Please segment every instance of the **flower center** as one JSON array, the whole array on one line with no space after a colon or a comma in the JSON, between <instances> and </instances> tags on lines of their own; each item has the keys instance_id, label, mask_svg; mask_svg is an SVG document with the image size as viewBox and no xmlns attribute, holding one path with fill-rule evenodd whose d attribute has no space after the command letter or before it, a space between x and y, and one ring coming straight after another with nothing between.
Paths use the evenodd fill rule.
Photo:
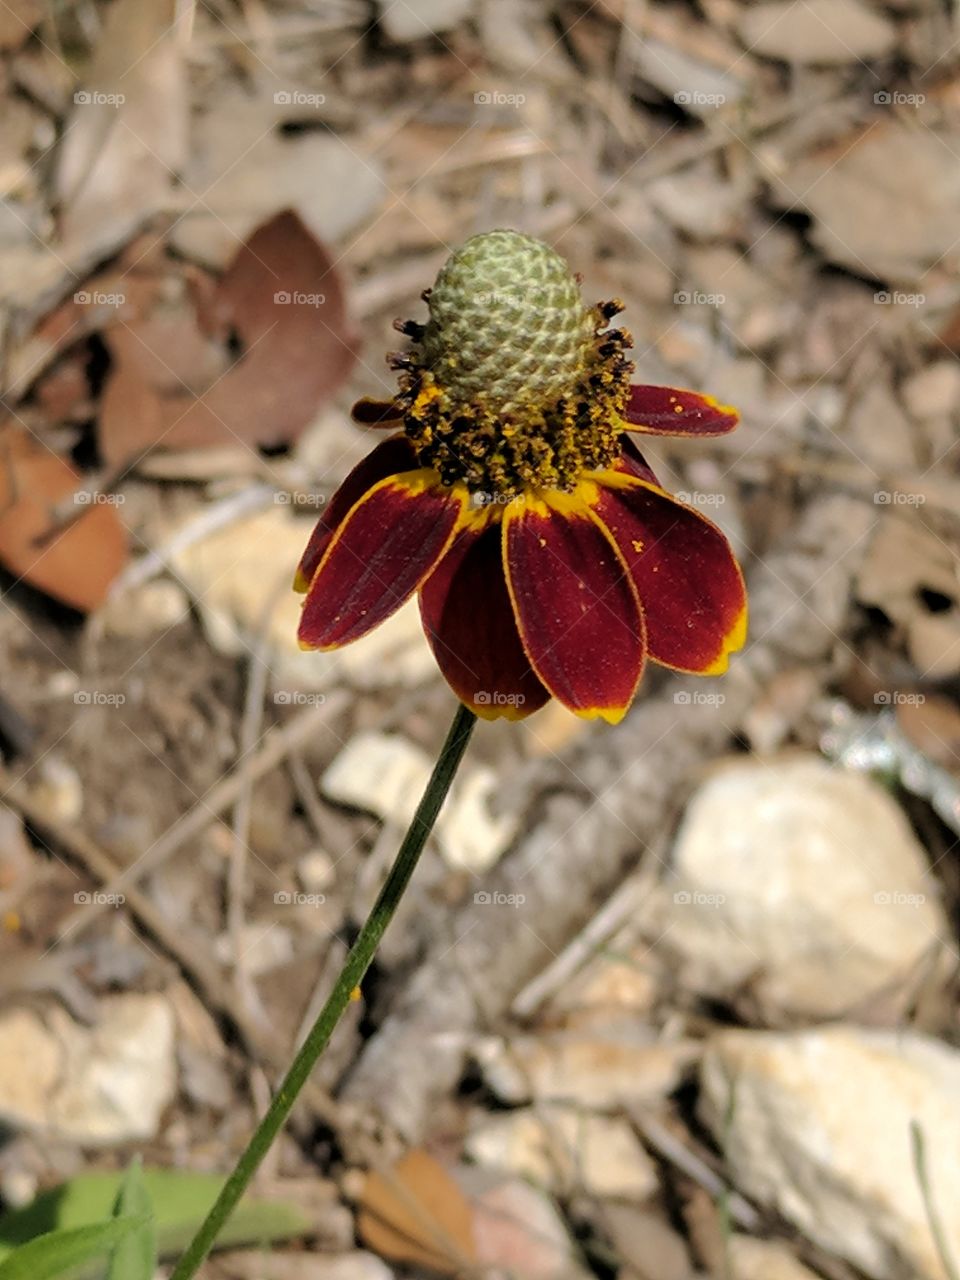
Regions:
<instances>
[{"instance_id":1,"label":"flower center","mask_svg":"<svg viewBox=\"0 0 960 1280\"><path fill-rule=\"evenodd\" d=\"M516 232L499 230L472 237L445 262L432 289L424 294L430 312L426 327L408 321L401 330L415 340L414 350L394 360L403 371L399 399L404 411L404 428L422 465L437 470L444 484L464 483L472 491L507 497L533 489L572 489L583 472L608 466L619 453L620 415L626 400L632 366L624 354L632 341L626 331L608 328L608 321L623 308L616 301L589 308L582 302L578 283L562 258L542 242Z\"/></svg>"}]
</instances>

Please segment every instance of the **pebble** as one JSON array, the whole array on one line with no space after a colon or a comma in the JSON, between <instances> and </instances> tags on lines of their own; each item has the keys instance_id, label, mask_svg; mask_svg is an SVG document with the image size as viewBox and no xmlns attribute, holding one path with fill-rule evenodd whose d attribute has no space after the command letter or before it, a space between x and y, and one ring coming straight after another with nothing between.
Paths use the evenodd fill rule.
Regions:
<instances>
[{"instance_id":1,"label":"pebble","mask_svg":"<svg viewBox=\"0 0 960 1280\"><path fill-rule=\"evenodd\" d=\"M653 1195L659 1186L656 1169L628 1120L621 1117L592 1114L570 1106L546 1104L485 1118L466 1140L466 1151L477 1163L526 1178L562 1197L580 1191L596 1196L642 1201Z\"/></svg>"},{"instance_id":2,"label":"pebble","mask_svg":"<svg viewBox=\"0 0 960 1280\"><path fill-rule=\"evenodd\" d=\"M743 1235L735 1234L729 1239L729 1254L731 1269L731 1280L821 1280L818 1276L801 1263L788 1249L785 1245L777 1241L769 1241Z\"/></svg>"},{"instance_id":3,"label":"pebble","mask_svg":"<svg viewBox=\"0 0 960 1280\"><path fill-rule=\"evenodd\" d=\"M902 388L904 403L909 413L920 420L934 418L941 414L955 412L960 404L960 367L955 360L940 360L929 365L909 377L904 383Z\"/></svg>"},{"instance_id":4,"label":"pebble","mask_svg":"<svg viewBox=\"0 0 960 1280\"><path fill-rule=\"evenodd\" d=\"M897 39L896 29L890 21L855 0L805 0L801 5L789 0L776 0L776 2L753 5L744 9L739 24L739 35L751 53L803 64L842 65L857 61L880 58L891 50Z\"/></svg>"},{"instance_id":5,"label":"pebble","mask_svg":"<svg viewBox=\"0 0 960 1280\"><path fill-rule=\"evenodd\" d=\"M163 995L124 994L105 998L99 1003L97 1022L91 1029L75 1021L59 1006L51 1006L41 1014L31 1008L12 1008L0 1015L0 1117L12 1128L38 1133L45 1138L91 1146L108 1146L155 1138L163 1111L173 1099L176 1088L174 1014Z\"/></svg>"},{"instance_id":6,"label":"pebble","mask_svg":"<svg viewBox=\"0 0 960 1280\"><path fill-rule=\"evenodd\" d=\"M380 4L380 25L391 40L403 42L427 38L437 33L448 31L468 17L474 7L473 0L402 0L402 3L390 2Z\"/></svg>"},{"instance_id":7,"label":"pebble","mask_svg":"<svg viewBox=\"0 0 960 1280\"><path fill-rule=\"evenodd\" d=\"M722 1031L708 1043L701 1074L700 1115L722 1149L736 1186L757 1203L782 1215L805 1237L849 1262L873 1280L943 1280L944 1273L932 1238L911 1151L911 1125L916 1122L924 1135L926 1175L951 1254L960 1259L960 1161L960 1052L908 1029L889 1032L840 1025L798 1032Z\"/></svg>"},{"instance_id":8,"label":"pebble","mask_svg":"<svg viewBox=\"0 0 960 1280\"><path fill-rule=\"evenodd\" d=\"M673 850L673 873L665 886L664 951L680 960L684 982L716 997L729 996L746 983L763 1007L777 1016L828 1017L839 1015L905 978L929 956L936 953L950 933L923 850L894 799L871 777L838 769L817 756L797 754L762 762L747 760L722 769L699 789L687 807Z\"/></svg>"}]
</instances>

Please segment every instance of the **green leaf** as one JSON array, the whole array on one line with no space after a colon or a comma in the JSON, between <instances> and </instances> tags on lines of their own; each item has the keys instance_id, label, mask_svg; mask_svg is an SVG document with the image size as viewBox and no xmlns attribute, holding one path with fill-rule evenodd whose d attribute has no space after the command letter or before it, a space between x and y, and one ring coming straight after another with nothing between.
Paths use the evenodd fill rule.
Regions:
<instances>
[{"instance_id":1,"label":"green leaf","mask_svg":"<svg viewBox=\"0 0 960 1280\"><path fill-rule=\"evenodd\" d=\"M141 1226L144 1220L134 1217L122 1217L95 1224L55 1231L40 1236L18 1247L0 1265L0 1280L52 1280L56 1277L76 1277L79 1267L103 1255Z\"/></svg>"},{"instance_id":2,"label":"green leaf","mask_svg":"<svg viewBox=\"0 0 960 1280\"><path fill-rule=\"evenodd\" d=\"M99 1224L111 1217L122 1179L115 1173L84 1174L38 1197L30 1205L0 1217L0 1261L9 1256L18 1245L51 1230ZM161 1169L144 1169L141 1182L153 1205L159 1257L179 1256L217 1198L224 1181L220 1176ZM244 1198L218 1238L217 1247L261 1244L310 1235L314 1223L298 1206L284 1201ZM80 1273L81 1277L105 1277L105 1267L96 1265Z\"/></svg>"},{"instance_id":3,"label":"green leaf","mask_svg":"<svg viewBox=\"0 0 960 1280\"><path fill-rule=\"evenodd\" d=\"M123 1180L114 1204L114 1218L135 1217L142 1220L142 1225L121 1239L113 1248L106 1280L153 1280L158 1260L157 1230L151 1197L145 1185L140 1157L134 1157Z\"/></svg>"}]
</instances>

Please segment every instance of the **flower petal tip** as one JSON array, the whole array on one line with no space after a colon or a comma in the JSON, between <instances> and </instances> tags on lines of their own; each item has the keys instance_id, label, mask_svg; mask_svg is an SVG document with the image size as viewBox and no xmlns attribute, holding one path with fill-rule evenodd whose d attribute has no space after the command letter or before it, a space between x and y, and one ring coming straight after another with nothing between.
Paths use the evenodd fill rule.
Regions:
<instances>
[{"instance_id":1,"label":"flower petal tip","mask_svg":"<svg viewBox=\"0 0 960 1280\"><path fill-rule=\"evenodd\" d=\"M294 576L292 587L293 591L298 594L305 594L309 590L310 580L299 567Z\"/></svg>"}]
</instances>

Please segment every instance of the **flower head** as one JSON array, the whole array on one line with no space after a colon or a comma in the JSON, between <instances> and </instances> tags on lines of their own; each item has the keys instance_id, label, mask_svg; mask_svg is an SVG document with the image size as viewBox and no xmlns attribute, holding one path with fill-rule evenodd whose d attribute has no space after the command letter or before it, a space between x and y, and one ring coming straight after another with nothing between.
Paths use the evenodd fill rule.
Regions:
<instances>
[{"instance_id":1,"label":"flower head","mask_svg":"<svg viewBox=\"0 0 960 1280\"><path fill-rule=\"evenodd\" d=\"M412 349L392 359L401 376L398 394L391 402L361 401L353 410L358 422L395 429L345 480L318 523L298 570L297 587L307 593L298 636L306 649L333 649L366 635L418 591L424 626L440 668L457 696L480 716L522 718L554 696L581 716L620 720L634 697L646 659L687 673L719 674L745 639L746 603L742 574L719 528L664 491L630 435L719 436L737 425L737 412L693 391L630 384L629 334L609 324L622 308L616 301L587 308L566 263L544 243L504 229L475 236L450 256L426 298L429 321L402 323Z\"/></svg>"}]
</instances>

